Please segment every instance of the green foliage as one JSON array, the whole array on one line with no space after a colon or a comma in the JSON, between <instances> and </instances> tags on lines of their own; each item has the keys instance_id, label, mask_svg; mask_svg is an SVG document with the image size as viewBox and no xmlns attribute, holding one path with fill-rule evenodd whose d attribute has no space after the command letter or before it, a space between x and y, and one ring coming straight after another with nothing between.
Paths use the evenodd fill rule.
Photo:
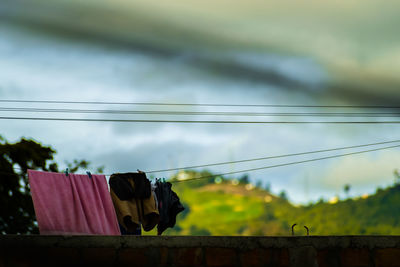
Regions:
<instances>
[{"instance_id":1,"label":"green foliage","mask_svg":"<svg viewBox=\"0 0 400 267\"><path fill-rule=\"evenodd\" d=\"M18 142L14 143L8 143L2 136L0 139L0 234L17 234L38 233L37 224L35 220L35 214L31 197L27 174L28 169L58 172L58 166L54 159L55 150L48 146L44 146L36 141L23 138ZM73 163L67 163L71 173L78 171L81 168L88 168L90 163L84 160L74 160Z\"/></svg>"},{"instance_id":2,"label":"green foliage","mask_svg":"<svg viewBox=\"0 0 400 267\"><path fill-rule=\"evenodd\" d=\"M248 184L249 182L249 178L248 174L245 174L239 178L239 184Z\"/></svg>"},{"instance_id":3,"label":"green foliage","mask_svg":"<svg viewBox=\"0 0 400 267\"><path fill-rule=\"evenodd\" d=\"M396 170L395 168L394 173L395 179L395 183L400 184L400 174L397 168Z\"/></svg>"},{"instance_id":4,"label":"green foliage","mask_svg":"<svg viewBox=\"0 0 400 267\"><path fill-rule=\"evenodd\" d=\"M349 196L349 194L351 187L351 185L349 184L345 184L343 188L344 191L348 199Z\"/></svg>"},{"instance_id":5,"label":"green foliage","mask_svg":"<svg viewBox=\"0 0 400 267\"><path fill-rule=\"evenodd\" d=\"M184 170L186 171L182 171L171 177L170 181L178 182L181 181L191 179L195 179L187 182L179 183L180 184L185 187L195 188L204 186L205 185L212 183L214 183L214 181L217 176L206 170L200 172L191 170ZM220 178L223 180L222 176ZM203 179L198 179L198 178L202 178ZM207 177L205 178L202 177Z\"/></svg>"},{"instance_id":6,"label":"green foliage","mask_svg":"<svg viewBox=\"0 0 400 267\"><path fill-rule=\"evenodd\" d=\"M35 221L35 215L29 189L27 174L27 169L39 169L49 171L57 171L57 166L53 159L55 152L52 148L44 146L32 140L27 140L23 138L15 144L10 144L3 139L0 144L0 175L1 179L0 184L0 233L4 234L29 233L37 233L38 231Z\"/></svg>"},{"instance_id":7,"label":"green foliage","mask_svg":"<svg viewBox=\"0 0 400 267\"><path fill-rule=\"evenodd\" d=\"M279 197L284 200L288 200L288 197L286 191L282 190L279 194Z\"/></svg>"},{"instance_id":8,"label":"green foliage","mask_svg":"<svg viewBox=\"0 0 400 267\"><path fill-rule=\"evenodd\" d=\"M90 162L87 161L82 159L83 160L80 160L74 159L72 163L70 162L66 162L66 164L68 168L70 173L76 173L78 170L83 169L81 170L89 169L90 167ZM105 167L103 166L99 166L101 167L97 167L96 172L100 174L103 173Z\"/></svg>"},{"instance_id":9,"label":"green foliage","mask_svg":"<svg viewBox=\"0 0 400 267\"><path fill-rule=\"evenodd\" d=\"M233 185L225 180L222 184L217 185L212 182L191 186L191 182L183 183L174 183L173 188L185 204L185 207L189 207L188 212L183 215L178 215L176 228L166 232L166 234L181 235L199 235L198 229L206 230L212 235L291 235L291 224L296 223L295 235L306 235L306 231L303 226L308 226L311 235L362 235L373 234L400 235L400 184L384 189L377 189L376 193L367 197L355 199L348 199L332 204L321 198L318 202L304 206L295 206L286 200L286 194L281 194L281 197L274 196L265 190L258 188L248 191L244 185Z\"/></svg>"}]
</instances>

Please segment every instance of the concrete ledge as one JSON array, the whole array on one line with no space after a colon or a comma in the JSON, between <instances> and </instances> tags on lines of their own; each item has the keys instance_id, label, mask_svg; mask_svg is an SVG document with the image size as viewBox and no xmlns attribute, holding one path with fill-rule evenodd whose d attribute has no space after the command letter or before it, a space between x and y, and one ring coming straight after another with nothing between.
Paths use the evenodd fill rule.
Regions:
<instances>
[{"instance_id":1,"label":"concrete ledge","mask_svg":"<svg viewBox=\"0 0 400 267\"><path fill-rule=\"evenodd\" d=\"M24 246L47 247L64 247L87 248L93 247L102 248L138 248L159 247L174 248L197 247L222 247L243 249L264 248L289 248L305 246L311 246L317 249L338 248L366 248L370 249L379 248L400 248L400 236L308 236L258 237L224 236L51 236L29 235L5 235L0 237L0 247L19 247Z\"/></svg>"},{"instance_id":2,"label":"concrete ledge","mask_svg":"<svg viewBox=\"0 0 400 267\"><path fill-rule=\"evenodd\" d=\"M367 266L400 266L400 236L320 236L298 237L249 237L159 236L63 236L8 235L0 237L0 267L19 266L41 266L46 265L69 266L73 265L84 266L198 266L276 266L286 267L293 266Z\"/></svg>"}]
</instances>

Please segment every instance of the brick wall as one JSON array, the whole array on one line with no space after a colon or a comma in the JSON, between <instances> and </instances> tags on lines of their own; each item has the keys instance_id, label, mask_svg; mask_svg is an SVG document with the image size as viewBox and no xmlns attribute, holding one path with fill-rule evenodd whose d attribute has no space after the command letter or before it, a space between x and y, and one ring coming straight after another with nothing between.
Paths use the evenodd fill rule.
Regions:
<instances>
[{"instance_id":1,"label":"brick wall","mask_svg":"<svg viewBox=\"0 0 400 267\"><path fill-rule=\"evenodd\" d=\"M333 267L341 266L356 267L391 267L400 266L400 236L360 236L322 237L318 236L302 237L187 237L123 236L19 236L0 236L0 267L19 266L152 266L175 266L179 267L192 266L216 267L223 266L264 266L289 267L293 266L322 267L328 266Z\"/></svg>"}]
</instances>

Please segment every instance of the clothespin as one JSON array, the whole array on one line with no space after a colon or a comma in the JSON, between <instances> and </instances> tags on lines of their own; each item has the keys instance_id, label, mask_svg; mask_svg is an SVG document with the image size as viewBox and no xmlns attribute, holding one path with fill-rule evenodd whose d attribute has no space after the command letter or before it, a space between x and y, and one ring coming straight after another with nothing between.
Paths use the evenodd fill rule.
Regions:
<instances>
[{"instance_id":1,"label":"clothespin","mask_svg":"<svg viewBox=\"0 0 400 267\"><path fill-rule=\"evenodd\" d=\"M69 173L69 169L67 168L66 167L65 174L68 178Z\"/></svg>"},{"instance_id":2,"label":"clothespin","mask_svg":"<svg viewBox=\"0 0 400 267\"><path fill-rule=\"evenodd\" d=\"M90 171L86 171L86 174L90 177L88 178L92 179L92 175Z\"/></svg>"},{"instance_id":3,"label":"clothespin","mask_svg":"<svg viewBox=\"0 0 400 267\"><path fill-rule=\"evenodd\" d=\"M166 184L166 182L165 178L162 178L164 184L165 182Z\"/></svg>"}]
</instances>

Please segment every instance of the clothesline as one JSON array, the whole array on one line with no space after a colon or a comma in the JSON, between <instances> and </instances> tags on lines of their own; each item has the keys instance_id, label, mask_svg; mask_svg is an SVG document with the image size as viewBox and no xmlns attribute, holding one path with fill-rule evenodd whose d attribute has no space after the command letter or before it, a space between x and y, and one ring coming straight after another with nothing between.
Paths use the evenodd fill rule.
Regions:
<instances>
[{"instance_id":1,"label":"clothesline","mask_svg":"<svg viewBox=\"0 0 400 267\"><path fill-rule=\"evenodd\" d=\"M392 146L382 147L378 148L353 152L335 155L304 160L300 161L296 161L287 163L272 165L265 166L256 168L247 169L243 169L238 171L223 173L192 178L189 179L172 181L173 182L185 182L187 181L203 179L215 177L240 173L247 172L255 171L265 169L280 167L299 164L310 162L341 157L359 154L376 151L383 150L400 147L400 145L394 145ZM362 145L343 148L331 149L325 151L328 151L358 147L389 143L399 142L399 140L395 141L390 141L371 144ZM290 154L288 155L275 156L271 158L281 157L292 156L296 155L296 154ZM298 155L314 153L318 153L315 151L308 152L298 153L297 154ZM152 171L152 173L158 172L163 172L164 170L158 171ZM113 174L104 174L102 175L109 176ZM18 175L13 173L9 173L12 175ZM151 173L151 172L142 171L146 173ZM255 160L260 160L258 159L252 159ZM175 169L178 170L179 168ZM319 151L322 152L324 151ZM5 172L0 172L3 173Z\"/></svg>"},{"instance_id":2,"label":"clothesline","mask_svg":"<svg viewBox=\"0 0 400 267\"><path fill-rule=\"evenodd\" d=\"M355 148L371 146L400 142L400 140L394 140L392 141L386 141L382 142L374 143L359 145L350 146L335 148L319 150L304 152L295 153L287 154L272 156L261 157L257 158L247 159L232 161L215 163L199 165L187 166L188 167L173 168L157 170L150 170L145 172L148 173L157 173L171 171L190 169L206 167L215 166L221 165L232 164L247 162L263 160L279 158L296 156L303 155L311 154L341 150Z\"/></svg>"}]
</instances>

